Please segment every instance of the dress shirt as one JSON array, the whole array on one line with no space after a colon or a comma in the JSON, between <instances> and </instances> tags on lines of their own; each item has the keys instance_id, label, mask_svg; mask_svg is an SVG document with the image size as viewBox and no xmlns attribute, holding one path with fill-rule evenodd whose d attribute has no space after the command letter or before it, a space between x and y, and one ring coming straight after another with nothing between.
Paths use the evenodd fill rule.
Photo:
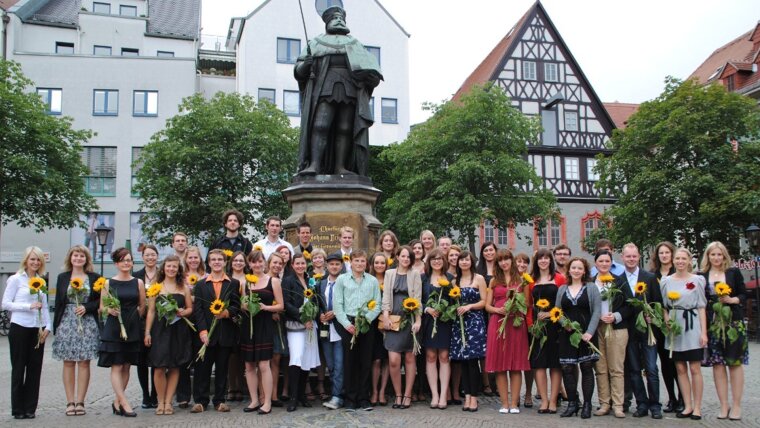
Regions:
<instances>
[{"instance_id":1,"label":"dress shirt","mask_svg":"<svg viewBox=\"0 0 760 428\"><path fill-rule=\"evenodd\" d=\"M630 289L631 289L632 295L636 295L635 291L635 287L638 281L639 271L639 267L635 267L637 268L633 271L635 272L630 272L626 269L625 272Z\"/></svg>"},{"instance_id":2,"label":"dress shirt","mask_svg":"<svg viewBox=\"0 0 760 428\"><path fill-rule=\"evenodd\" d=\"M338 278L332 281L328 278L324 294L325 294L325 304L328 311L334 310L333 303L335 299L335 286ZM328 322L329 330L330 333L329 340L331 342L341 341L341 338L334 326L334 322Z\"/></svg>"},{"instance_id":3,"label":"dress shirt","mask_svg":"<svg viewBox=\"0 0 760 428\"><path fill-rule=\"evenodd\" d=\"M624 265L617 263L613 261L610 268L610 273L616 276L622 276L625 271ZM597 276L598 272L598 271L595 266L592 266L591 271L591 277L593 277Z\"/></svg>"},{"instance_id":4,"label":"dress shirt","mask_svg":"<svg viewBox=\"0 0 760 428\"><path fill-rule=\"evenodd\" d=\"M288 248L292 256L294 254L294 250L291 244L281 238L278 237L278 240L274 242L269 241L268 236L263 239L258 241L254 245L254 249L257 245L261 247L265 258L268 261L270 255L275 252L277 248L284 245Z\"/></svg>"},{"instance_id":5,"label":"dress shirt","mask_svg":"<svg viewBox=\"0 0 760 428\"><path fill-rule=\"evenodd\" d=\"M29 282L30 278L24 270L23 272L15 274L8 278L2 300L2 309L11 312L11 322L26 328L34 328L43 327L49 331L53 330L52 323L49 311L47 295L43 293L37 294L30 294ZM41 297L42 306L41 310L31 309L31 304L38 302L38 296ZM40 312L41 314L42 323L40 325Z\"/></svg>"},{"instance_id":6,"label":"dress shirt","mask_svg":"<svg viewBox=\"0 0 760 428\"><path fill-rule=\"evenodd\" d=\"M371 300L375 300L376 304L375 309L366 313L366 318L370 323L379 315L381 308L380 300L381 296L378 282L376 278L366 273L363 273L361 282L357 282L351 271L338 276L333 295L333 308L337 321L346 328L353 323L347 318L356 316L360 307L366 304Z\"/></svg>"}]
</instances>

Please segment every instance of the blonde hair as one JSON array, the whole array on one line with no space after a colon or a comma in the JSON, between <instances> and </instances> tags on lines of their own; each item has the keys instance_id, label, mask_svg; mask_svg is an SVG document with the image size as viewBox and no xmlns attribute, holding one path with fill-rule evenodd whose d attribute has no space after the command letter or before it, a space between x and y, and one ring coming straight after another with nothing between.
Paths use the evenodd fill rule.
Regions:
<instances>
[{"instance_id":1,"label":"blonde hair","mask_svg":"<svg viewBox=\"0 0 760 428\"><path fill-rule=\"evenodd\" d=\"M35 246L31 246L24 249L24 254L20 263L18 272L16 273L22 274L27 268L27 263L31 255L35 255L39 259L41 263L39 268L36 273L40 276L44 276L45 272L46 263L44 253L39 247Z\"/></svg>"},{"instance_id":2,"label":"blonde hair","mask_svg":"<svg viewBox=\"0 0 760 428\"><path fill-rule=\"evenodd\" d=\"M355 237L354 229L352 227L348 226L344 226L340 228L340 236L341 236L345 233L349 233L353 236L351 237Z\"/></svg>"},{"instance_id":3,"label":"blonde hair","mask_svg":"<svg viewBox=\"0 0 760 428\"><path fill-rule=\"evenodd\" d=\"M700 270L703 272L707 272L711 269L711 264L709 260L709 253L716 249L720 250L723 256L723 263L721 267L724 271L728 269L731 265L731 258L725 245L718 241L715 241L708 244L703 254L700 266Z\"/></svg>"},{"instance_id":4,"label":"blonde hair","mask_svg":"<svg viewBox=\"0 0 760 428\"><path fill-rule=\"evenodd\" d=\"M673 261L675 261L675 258L678 253L681 252L685 253L688 257L689 261L687 271L691 273L692 271L693 273L693 268L692 264L693 256L691 252L686 248L682 247L678 247L673 254Z\"/></svg>"},{"instance_id":5,"label":"blonde hair","mask_svg":"<svg viewBox=\"0 0 760 428\"><path fill-rule=\"evenodd\" d=\"M184 273L188 274L195 273L201 276L205 275L205 268L202 254L200 248L196 246L188 246L185 252L184 257L181 261L184 263L184 267L187 271ZM200 262L197 271L191 271L187 262L188 257L191 252L195 252L198 254Z\"/></svg>"},{"instance_id":6,"label":"blonde hair","mask_svg":"<svg viewBox=\"0 0 760 428\"><path fill-rule=\"evenodd\" d=\"M314 248L312 252L311 253L311 257L312 259L317 256L321 256L320 255L324 258L322 259L326 259L327 255L324 249L320 248Z\"/></svg>"},{"instance_id":7,"label":"blonde hair","mask_svg":"<svg viewBox=\"0 0 760 428\"><path fill-rule=\"evenodd\" d=\"M76 251L85 255L86 259L85 265L83 267L84 272L93 272L94 268L91 254L88 248L82 245L75 245L69 249L65 258L63 268L64 271L69 272L73 270L73 266L71 263L71 257Z\"/></svg>"}]
</instances>

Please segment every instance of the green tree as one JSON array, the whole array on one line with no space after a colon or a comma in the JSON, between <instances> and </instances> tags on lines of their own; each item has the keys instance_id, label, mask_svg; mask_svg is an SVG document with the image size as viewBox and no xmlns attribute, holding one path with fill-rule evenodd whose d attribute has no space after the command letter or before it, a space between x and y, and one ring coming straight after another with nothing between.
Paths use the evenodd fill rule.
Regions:
<instances>
[{"instance_id":1,"label":"green tree","mask_svg":"<svg viewBox=\"0 0 760 428\"><path fill-rule=\"evenodd\" d=\"M421 230L430 228L436 235L460 233L460 242L466 241L474 251L475 232L484 218L503 224L525 224L537 217L547 218L556 211L555 196L541 187L542 181L525 159L528 144L535 144L541 128L536 120L527 117L511 106L509 99L500 88L492 85L475 88L456 102L451 101L438 105L432 105L433 115L428 121L414 128L405 141L389 147L381 155L395 184L395 193L386 197L382 209L386 216L384 223L399 234L402 241L417 237Z\"/></svg>"},{"instance_id":2,"label":"green tree","mask_svg":"<svg viewBox=\"0 0 760 428\"><path fill-rule=\"evenodd\" d=\"M760 215L760 145L757 138L760 133L760 117L754 100L727 91L720 85L699 86L695 81L682 82L673 78L667 78L664 92L658 98L642 104L637 112L629 119L628 127L613 134L612 143L616 153L599 161L600 185L604 191L619 195L619 200L607 213L614 219L611 234L614 243L634 242L643 247L650 247L662 240L670 240L700 253L709 241L721 240L737 255L738 239L746 225L756 221ZM737 152L733 151L729 140L738 136L742 141Z\"/></svg>"},{"instance_id":3,"label":"green tree","mask_svg":"<svg viewBox=\"0 0 760 428\"><path fill-rule=\"evenodd\" d=\"M182 230L193 240L209 243L221 228L221 215L226 209L235 208L245 215L247 225L260 225L267 216L276 215L283 217L289 211L280 191L289 184L290 175L295 171L298 140L298 130L291 127L288 118L273 105L267 102L256 103L250 96L218 93L209 101L199 94L185 98L179 107L179 114L169 119L165 129L155 134L136 162L140 167L135 188L141 197L140 207L146 214L141 221L146 235L155 242L167 243L173 231Z\"/></svg>"},{"instance_id":4,"label":"green tree","mask_svg":"<svg viewBox=\"0 0 760 428\"><path fill-rule=\"evenodd\" d=\"M96 206L94 198L85 192L84 179L88 171L81 158L82 145L93 136L90 130L73 130L72 119L67 117L60 118L46 114L46 108L37 94L27 90L34 87L33 82L23 75L20 65L15 62L0 60L0 158L2 162L2 183L0 187L0 226L15 222L22 227L32 227L37 233L49 228L70 228L78 223L81 213L90 211Z\"/></svg>"}]
</instances>

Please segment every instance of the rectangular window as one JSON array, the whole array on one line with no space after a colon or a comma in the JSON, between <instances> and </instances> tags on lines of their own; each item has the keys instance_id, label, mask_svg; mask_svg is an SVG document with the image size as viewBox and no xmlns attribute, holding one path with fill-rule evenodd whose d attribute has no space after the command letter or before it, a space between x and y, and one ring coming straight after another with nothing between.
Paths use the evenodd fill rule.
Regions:
<instances>
[{"instance_id":1,"label":"rectangular window","mask_svg":"<svg viewBox=\"0 0 760 428\"><path fill-rule=\"evenodd\" d=\"M137 15L137 7L135 6L124 5L120 5L119 9L119 13L121 16L136 17Z\"/></svg>"},{"instance_id":2,"label":"rectangular window","mask_svg":"<svg viewBox=\"0 0 760 428\"><path fill-rule=\"evenodd\" d=\"M277 63L283 63L294 64L299 54L301 49L300 47L301 43L300 39L277 38Z\"/></svg>"},{"instance_id":3,"label":"rectangular window","mask_svg":"<svg viewBox=\"0 0 760 428\"><path fill-rule=\"evenodd\" d=\"M544 80L547 82L558 82L558 67L556 63L544 63Z\"/></svg>"},{"instance_id":4,"label":"rectangular window","mask_svg":"<svg viewBox=\"0 0 760 428\"><path fill-rule=\"evenodd\" d=\"M89 249L94 260L100 262L102 256L105 255L105 264L111 263L110 253L114 248L115 237L114 220L115 216L113 212L91 212L88 214L82 214L79 219L81 224L85 224L85 228L82 228L78 225L70 229L70 242L72 246L78 244L82 245ZM101 226L108 227L112 230L108 236L104 247L99 246L96 229Z\"/></svg>"},{"instance_id":5,"label":"rectangular window","mask_svg":"<svg viewBox=\"0 0 760 428\"><path fill-rule=\"evenodd\" d=\"M594 217L587 219L584 223L584 239L589 237L592 234L594 230L598 228L598 219Z\"/></svg>"},{"instance_id":6,"label":"rectangular window","mask_svg":"<svg viewBox=\"0 0 760 428\"><path fill-rule=\"evenodd\" d=\"M523 76L523 80L537 80L536 73L536 63L532 61L523 61L522 64Z\"/></svg>"},{"instance_id":7,"label":"rectangular window","mask_svg":"<svg viewBox=\"0 0 760 428\"><path fill-rule=\"evenodd\" d=\"M489 220L484 221L484 241L486 242L490 241L501 247L508 247L508 235L506 230L502 228L498 228Z\"/></svg>"},{"instance_id":8,"label":"rectangular window","mask_svg":"<svg viewBox=\"0 0 760 428\"><path fill-rule=\"evenodd\" d=\"M121 51L121 55L124 56L139 56L139 49L129 48L122 48Z\"/></svg>"},{"instance_id":9,"label":"rectangular window","mask_svg":"<svg viewBox=\"0 0 760 428\"><path fill-rule=\"evenodd\" d=\"M283 93L283 110L286 115L293 116L300 116L300 97L298 91L292 91L284 90Z\"/></svg>"},{"instance_id":10,"label":"rectangular window","mask_svg":"<svg viewBox=\"0 0 760 428\"><path fill-rule=\"evenodd\" d=\"M263 88L259 88L258 93L258 98L259 102L266 100L267 101L275 105L276 105L276 90L274 89Z\"/></svg>"},{"instance_id":11,"label":"rectangular window","mask_svg":"<svg viewBox=\"0 0 760 428\"><path fill-rule=\"evenodd\" d=\"M487 242L493 242L494 240L494 228L492 223L489 219L484 222L484 241Z\"/></svg>"},{"instance_id":12,"label":"rectangular window","mask_svg":"<svg viewBox=\"0 0 760 428\"><path fill-rule=\"evenodd\" d=\"M119 94L117 90L94 90L93 101L93 115L100 116L118 116L118 106Z\"/></svg>"},{"instance_id":13,"label":"rectangular window","mask_svg":"<svg viewBox=\"0 0 760 428\"><path fill-rule=\"evenodd\" d=\"M158 91L134 91L133 104L133 116L158 116Z\"/></svg>"},{"instance_id":14,"label":"rectangular window","mask_svg":"<svg viewBox=\"0 0 760 428\"><path fill-rule=\"evenodd\" d=\"M564 219L561 221L547 221L544 227L537 230L538 246L543 247L553 247L558 245L562 242L561 229L561 225Z\"/></svg>"},{"instance_id":15,"label":"rectangular window","mask_svg":"<svg viewBox=\"0 0 760 428\"><path fill-rule=\"evenodd\" d=\"M105 14L111 14L111 7L110 3L94 2L93 3L93 11L94 13Z\"/></svg>"},{"instance_id":16,"label":"rectangular window","mask_svg":"<svg viewBox=\"0 0 760 428\"><path fill-rule=\"evenodd\" d=\"M62 111L62 89L58 88L37 88L37 94L41 97L42 101L45 106L45 111L47 114L60 115Z\"/></svg>"},{"instance_id":17,"label":"rectangular window","mask_svg":"<svg viewBox=\"0 0 760 428\"><path fill-rule=\"evenodd\" d=\"M143 149L142 147L132 147L132 152L131 175L131 195L135 197L140 196L134 189L137 182L136 176L138 172L142 166L142 161L140 160L140 156Z\"/></svg>"},{"instance_id":18,"label":"rectangular window","mask_svg":"<svg viewBox=\"0 0 760 428\"><path fill-rule=\"evenodd\" d=\"M557 156L548 156L544 156L544 166L545 178L561 178L561 169L560 165L561 157Z\"/></svg>"},{"instance_id":19,"label":"rectangular window","mask_svg":"<svg viewBox=\"0 0 760 428\"><path fill-rule=\"evenodd\" d=\"M93 54L96 55L108 56L112 55L112 49L110 46L96 45L93 48Z\"/></svg>"},{"instance_id":20,"label":"rectangular window","mask_svg":"<svg viewBox=\"0 0 760 428\"><path fill-rule=\"evenodd\" d=\"M564 111L565 127L565 131L578 131L578 113L573 111Z\"/></svg>"},{"instance_id":21,"label":"rectangular window","mask_svg":"<svg viewBox=\"0 0 760 428\"><path fill-rule=\"evenodd\" d=\"M540 177L543 177L543 171L542 156L538 155L529 155L528 158L529 158L529 162L533 165L536 175Z\"/></svg>"},{"instance_id":22,"label":"rectangular window","mask_svg":"<svg viewBox=\"0 0 760 428\"><path fill-rule=\"evenodd\" d=\"M381 100L381 117L382 123L398 123L397 108L397 99L383 98Z\"/></svg>"},{"instance_id":23,"label":"rectangular window","mask_svg":"<svg viewBox=\"0 0 760 428\"><path fill-rule=\"evenodd\" d=\"M595 159L586 159L587 171L587 180L590 181L598 181L599 179L599 174L595 171L593 170L596 168L597 164L597 160Z\"/></svg>"},{"instance_id":24,"label":"rectangular window","mask_svg":"<svg viewBox=\"0 0 760 428\"><path fill-rule=\"evenodd\" d=\"M157 51L157 57L166 58L171 58L175 57L175 55L173 51Z\"/></svg>"},{"instance_id":25,"label":"rectangular window","mask_svg":"<svg viewBox=\"0 0 760 428\"><path fill-rule=\"evenodd\" d=\"M68 55L74 54L74 45L73 43L61 42L56 42L55 51L56 54L70 54Z\"/></svg>"},{"instance_id":26,"label":"rectangular window","mask_svg":"<svg viewBox=\"0 0 760 428\"><path fill-rule=\"evenodd\" d=\"M378 65L382 64L381 63L381 59L380 57L381 51L379 47L369 46L365 46L366 50L376 58Z\"/></svg>"},{"instance_id":27,"label":"rectangular window","mask_svg":"<svg viewBox=\"0 0 760 428\"><path fill-rule=\"evenodd\" d=\"M374 121L375 116L374 107L374 97L371 97L369 100L369 106L370 116Z\"/></svg>"},{"instance_id":28,"label":"rectangular window","mask_svg":"<svg viewBox=\"0 0 760 428\"><path fill-rule=\"evenodd\" d=\"M117 147L85 147L82 153L82 160L89 170L89 175L85 177L85 181L86 191L93 196L115 196L116 174L116 165Z\"/></svg>"},{"instance_id":29,"label":"rectangular window","mask_svg":"<svg viewBox=\"0 0 760 428\"><path fill-rule=\"evenodd\" d=\"M565 180L580 180L579 171L579 158L564 158L565 174Z\"/></svg>"}]
</instances>

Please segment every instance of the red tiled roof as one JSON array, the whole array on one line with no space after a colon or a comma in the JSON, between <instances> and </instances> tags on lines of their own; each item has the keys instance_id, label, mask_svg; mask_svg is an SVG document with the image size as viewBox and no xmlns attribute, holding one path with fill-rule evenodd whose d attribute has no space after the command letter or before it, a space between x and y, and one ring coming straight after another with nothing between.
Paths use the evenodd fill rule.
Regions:
<instances>
[{"instance_id":1,"label":"red tiled roof","mask_svg":"<svg viewBox=\"0 0 760 428\"><path fill-rule=\"evenodd\" d=\"M0 9L7 10L18 2L20 0L0 0Z\"/></svg>"},{"instance_id":2,"label":"red tiled roof","mask_svg":"<svg viewBox=\"0 0 760 428\"><path fill-rule=\"evenodd\" d=\"M609 103L603 103L604 106L615 125L618 129L624 129L630 116L634 114L639 109L639 104L613 102Z\"/></svg>"},{"instance_id":3,"label":"red tiled roof","mask_svg":"<svg viewBox=\"0 0 760 428\"><path fill-rule=\"evenodd\" d=\"M516 34L520 33L520 29L527 20L534 8L530 8L521 18L505 37L501 39L495 47L467 78L454 95L452 100L458 100L462 95L470 90L473 86L485 84L486 82L490 81L508 50Z\"/></svg>"},{"instance_id":4,"label":"red tiled roof","mask_svg":"<svg viewBox=\"0 0 760 428\"><path fill-rule=\"evenodd\" d=\"M688 77L691 78L696 78L700 84L706 84L719 76L716 72L730 62L743 62L751 60L754 55L752 36L757 28L757 26L717 49ZM751 58L747 59L748 55Z\"/></svg>"}]
</instances>

